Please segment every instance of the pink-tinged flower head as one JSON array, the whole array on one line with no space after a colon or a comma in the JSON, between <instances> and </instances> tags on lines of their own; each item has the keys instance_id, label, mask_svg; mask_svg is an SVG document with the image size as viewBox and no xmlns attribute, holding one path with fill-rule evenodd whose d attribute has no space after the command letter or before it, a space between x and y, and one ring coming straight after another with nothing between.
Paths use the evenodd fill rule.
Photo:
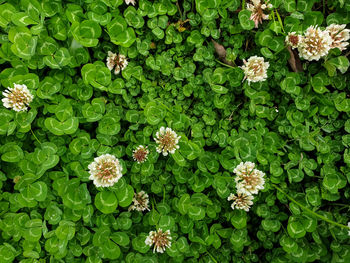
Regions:
<instances>
[{"instance_id":1,"label":"pink-tinged flower head","mask_svg":"<svg viewBox=\"0 0 350 263\"><path fill-rule=\"evenodd\" d=\"M154 139L158 145L157 148L157 152L164 154L162 155L167 157L168 153L174 154L177 148L178 149L179 148L178 143L181 136L178 136L175 131L174 131L170 128L161 127L159 131L156 134L156 138L154 138Z\"/></svg>"},{"instance_id":2,"label":"pink-tinged flower head","mask_svg":"<svg viewBox=\"0 0 350 263\"><path fill-rule=\"evenodd\" d=\"M128 64L128 62L125 56L121 54L116 55L118 54L113 53L110 51L108 51L107 64L108 69L112 71L114 67L114 74L116 74L116 75L120 73L120 71L124 70Z\"/></svg>"},{"instance_id":3,"label":"pink-tinged flower head","mask_svg":"<svg viewBox=\"0 0 350 263\"><path fill-rule=\"evenodd\" d=\"M301 45L302 45L303 41L303 36L301 35L296 34L296 32L289 32L287 36L286 37L286 41L285 39L286 44L292 47L292 49L297 48Z\"/></svg>"},{"instance_id":4,"label":"pink-tinged flower head","mask_svg":"<svg viewBox=\"0 0 350 263\"><path fill-rule=\"evenodd\" d=\"M132 210L136 210L141 212L147 210L149 211L150 210L148 206L149 202L149 198L148 194L143 191L141 191L139 192L134 194L133 203L134 204L130 206L128 210L130 211Z\"/></svg>"},{"instance_id":5,"label":"pink-tinged flower head","mask_svg":"<svg viewBox=\"0 0 350 263\"><path fill-rule=\"evenodd\" d=\"M243 78L248 80L248 83L253 82L265 81L267 78L267 70L269 67L269 63L264 61L264 57L262 57L253 56L248 59L248 61L244 60L243 59L244 65L240 67L244 72L245 76L245 78Z\"/></svg>"},{"instance_id":6,"label":"pink-tinged flower head","mask_svg":"<svg viewBox=\"0 0 350 263\"><path fill-rule=\"evenodd\" d=\"M235 179L236 183L237 193L243 193L247 195L257 194L259 190L264 189L264 182L265 184L264 176L265 174L259 170L255 169L255 164L251 162L246 162L244 163L242 162L232 171L237 175Z\"/></svg>"},{"instance_id":7,"label":"pink-tinged flower head","mask_svg":"<svg viewBox=\"0 0 350 263\"><path fill-rule=\"evenodd\" d=\"M340 25L334 24L330 24L326 29L330 35L331 39L332 37L331 49L336 48L340 49L342 51L346 49L349 44L349 42L347 42L350 38L350 31L349 29L345 29L346 25L347 24Z\"/></svg>"},{"instance_id":8,"label":"pink-tinged flower head","mask_svg":"<svg viewBox=\"0 0 350 263\"><path fill-rule=\"evenodd\" d=\"M266 9L271 8L272 8L272 5L268 3L270 1L266 1L263 4L261 0L252 0L251 3L247 3L247 10L251 11L252 13L250 19L250 20L254 21L255 25L255 28L258 28L259 23L262 23L263 20L268 20L270 16L264 13Z\"/></svg>"},{"instance_id":9,"label":"pink-tinged flower head","mask_svg":"<svg viewBox=\"0 0 350 263\"><path fill-rule=\"evenodd\" d=\"M146 161L149 153L149 149L148 151L147 146L145 147L141 145L139 145L133 152L133 159L139 163L142 163Z\"/></svg>"},{"instance_id":10,"label":"pink-tinged flower head","mask_svg":"<svg viewBox=\"0 0 350 263\"><path fill-rule=\"evenodd\" d=\"M25 84L19 85L21 84L14 84L14 88L12 88L8 87L5 91L2 92L2 95L6 98L2 98L3 106L7 108L12 108L13 110L18 112L23 111L27 111L29 105L32 101L33 100L33 96Z\"/></svg>"},{"instance_id":11,"label":"pink-tinged flower head","mask_svg":"<svg viewBox=\"0 0 350 263\"><path fill-rule=\"evenodd\" d=\"M94 184L98 187L108 187L112 186L119 181L122 176L122 167L119 161L115 156L109 154L105 154L95 158L93 162L88 165L90 175L89 179L92 180Z\"/></svg>"},{"instance_id":12,"label":"pink-tinged flower head","mask_svg":"<svg viewBox=\"0 0 350 263\"><path fill-rule=\"evenodd\" d=\"M150 231L148 236L145 241L145 244L150 246L154 245L153 253L155 252L162 253L166 250L167 246L169 248L171 245L171 241L172 239L170 235L170 230L163 232L162 229L158 229L157 231Z\"/></svg>"},{"instance_id":13,"label":"pink-tinged flower head","mask_svg":"<svg viewBox=\"0 0 350 263\"><path fill-rule=\"evenodd\" d=\"M231 203L231 208L234 209L242 209L246 211L247 213L249 210L251 205L253 205L252 199L253 201L254 197L252 195L248 195L244 193L237 193L237 195L235 195L231 193L227 200L229 201L233 201L232 205Z\"/></svg>"},{"instance_id":14,"label":"pink-tinged flower head","mask_svg":"<svg viewBox=\"0 0 350 263\"><path fill-rule=\"evenodd\" d=\"M333 42L332 38L327 30L324 31L320 29L315 26L310 26L306 31L302 45L299 45L298 49L300 57L310 61L314 60L318 61L321 57L326 56L331 48L331 45Z\"/></svg>"}]
</instances>

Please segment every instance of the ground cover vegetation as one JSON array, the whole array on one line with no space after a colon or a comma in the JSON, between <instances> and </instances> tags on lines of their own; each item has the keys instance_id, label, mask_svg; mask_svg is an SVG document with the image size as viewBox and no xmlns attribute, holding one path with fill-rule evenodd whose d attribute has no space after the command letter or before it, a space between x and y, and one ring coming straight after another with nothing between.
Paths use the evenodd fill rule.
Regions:
<instances>
[{"instance_id":1,"label":"ground cover vegetation","mask_svg":"<svg viewBox=\"0 0 350 263\"><path fill-rule=\"evenodd\" d=\"M287 262L350 262L350 185L350 135L349 44L350 2L345 0L104 0L0 0L0 141L0 262L40 263L161 262Z\"/></svg>"}]
</instances>

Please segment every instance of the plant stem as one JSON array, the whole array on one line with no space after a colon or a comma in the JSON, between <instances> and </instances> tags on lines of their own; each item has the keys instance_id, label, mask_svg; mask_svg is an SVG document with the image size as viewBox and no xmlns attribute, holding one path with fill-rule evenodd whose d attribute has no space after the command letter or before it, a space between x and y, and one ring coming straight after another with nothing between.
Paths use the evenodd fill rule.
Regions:
<instances>
[{"instance_id":1,"label":"plant stem","mask_svg":"<svg viewBox=\"0 0 350 263\"><path fill-rule=\"evenodd\" d=\"M35 134L32 129L30 129L32 134L33 134L34 138L39 142L40 145L41 143L40 141Z\"/></svg>"},{"instance_id":2,"label":"plant stem","mask_svg":"<svg viewBox=\"0 0 350 263\"><path fill-rule=\"evenodd\" d=\"M290 196L284 191L281 188L274 184L271 184L272 186L282 193L291 201L297 205L303 210L316 217L331 224L335 225L339 227L349 229L349 227L345 225L338 223L326 217L319 214L318 214L310 209L301 204Z\"/></svg>"},{"instance_id":3,"label":"plant stem","mask_svg":"<svg viewBox=\"0 0 350 263\"><path fill-rule=\"evenodd\" d=\"M323 0L323 13L325 16L326 8L326 2L327 1Z\"/></svg>"},{"instance_id":4,"label":"plant stem","mask_svg":"<svg viewBox=\"0 0 350 263\"><path fill-rule=\"evenodd\" d=\"M174 114L174 112L168 107L162 103L157 100L157 101L160 105L171 113Z\"/></svg>"},{"instance_id":5,"label":"plant stem","mask_svg":"<svg viewBox=\"0 0 350 263\"><path fill-rule=\"evenodd\" d=\"M242 0L242 10L246 9L245 8L245 4L246 6L245 0Z\"/></svg>"},{"instance_id":6,"label":"plant stem","mask_svg":"<svg viewBox=\"0 0 350 263\"><path fill-rule=\"evenodd\" d=\"M178 1L176 1L176 5L180 14L180 20L183 21L183 16L179 5Z\"/></svg>"},{"instance_id":7,"label":"plant stem","mask_svg":"<svg viewBox=\"0 0 350 263\"><path fill-rule=\"evenodd\" d=\"M208 251L206 251L207 253L210 257L215 263L218 263L216 259L215 259L213 255L210 255L212 254Z\"/></svg>"},{"instance_id":8,"label":"plant stem","mask_svg":"<svg viewBox=\"0 0 350 263\"><path fill-rule=\"evenodd\" d=\"M234 68L232 69L237 68L232 66L231 66L220 61L216 59L215 61L224 66L231 68Z\"/></svg>"},{"instance_id":9,"label":"plant stem","mask_svg":"<svg viewBox=\"0 0 350 263\"><path fill-rule=\"evenodd\" d=\"M276 12L277 17L282 29L282 32L285 33L284 26L283 28L283 23L279 14L277 10L278 9L275 10Z\"/></svg>"}]
</instances>

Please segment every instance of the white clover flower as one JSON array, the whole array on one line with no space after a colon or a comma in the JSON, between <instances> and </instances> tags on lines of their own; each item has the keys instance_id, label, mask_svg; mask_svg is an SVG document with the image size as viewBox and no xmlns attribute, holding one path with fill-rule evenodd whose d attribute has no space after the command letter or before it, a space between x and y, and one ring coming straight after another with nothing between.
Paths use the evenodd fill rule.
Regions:
<instances>
[{"instance_id":1,"label":"white clover flower","mask_svg":"<svg viewBox=\"0 0 350 263\"><path fill-rule=\"evenodd\" d=\"M251 205L253 205L252 199L253 201L254 197L252 195L248 195L244 193L237 193L237 195L235 195L231 193L227 200L230 201L235 201L231 204L231 208L234 209L242 209L246 211L247 213L249 210Z\"/></svg>"},{"instance_id":2,"label":"white clover flower","mask_svg":"<svg viewBox=\"0 0 350 263\"><path fill-rule=\"evenodd\" d=\"M149 211L150 210L148 206L149 202L149 198L148 194L143 191L141 191L139 192L134 194L133 203L134 204L130 206L128 210L130 211L132 210L136 210L141 212L147 210Z\"/></svg>"},{"instance_id":3,"label":"white clover flower","mask_svg":"<svg viewBox=\"0 0 350 263\"><path fill-rule=\"evenodd\" d=\"M262 23L263 21L264 20L268 20L270 16L264 13L265 9L270 8L272 8L272 5L268 3L270 1L265 1L265 3L262 3L261 0L252 0L251 3L247 3L246 7L247 9L248 10L252 12L250 19L250 20L254 21L255 25L255 28L258 28L259 23Z\"/></svg>"},{"instance_id":4,"label":"white clover flower","mask_svg":"<svg viewBox=\"0 0 350 263\"><path fill-rule=\"evenodd\" d=\"M149 153L149 149L148 151L147 146L145 147L141 145L139 145L133 152L133 157L134 161L137 161L138 163L142 163L146 161Z\"/></svg>"},{"instance_id":5,"label":"white clover flower","mask_svg":"<svg viewBox=\"0 0 350 263\"><path fill-rule=\"evenodd\" d=\"M125 2L127 5L132 4L134 7L136 3L136 1L134 0L125 0Z\"/></svg>"},{"instance_id":6,"label":"white clover flower","mask_svg":"<svg viewBox=\"0 0 350 263\"><path fill-rule=\"evenodd\" d=\"M349 237L350 235L350 222L348 222L349 231L348 232Z\"/></svg>"},{"instance_id":7,"label":"white clover flower","mask_svg":"<svg viewBox=\"0 0 350 263\"><path fill-rule=\"evenodd\" d=\"M168 248L171 247L171 241L170 230L163 232L162 229L158 229L157 231L150 231L148 236L145 241L145 244L151 246L154 244L153 254L156 251L160 253L162 253L166 250L167 246Z\"/></svg>"},{"instance_id":8,"label":"white clover flower","mask_svg":"<svg viewBox=\"0 0 350 263\"><path fill-rule=\"evenodd\" d=\"M253 56L248 59L248 61L244 60L243 59L244 65L240 67L244 72L245 76L244 79L247 79L249 84L251 83L249 82L254 82L265 81L267 78L267 69L269 68L269 64L268 62L264 62L264 58L262 57Z\"/></svg>"},{"instance_id":9,"label":"white clover flower","mask_svg":"<svg viewBox=\"0 0 350 263\"><path fill-rule=\"evenodd\" d=\"M265 175L262 171L255 169L254 170L255 164L251 162L244 162L246 163L241 162L233 171L237 176L235 178L236 183L237 193L242 193L248 195L257 194L259 190L264 189L264 185L265 181L263 177Z\"/></svg>"},{"instance_id":10,"label":"white clover flower","mask_svg":"<svg viewBox=\"0 0 350 263\"><path fill-rule=\"evenodd\" d=\"M114 67L114 74L116 74L116 75L120 73L120 71L124 70L128 64L128 62L125 56L121 54L116 55L118 54L113 53L110 51L108 51L107 63L106 63L109 70L112 70Z\"/></svg>"},{"instance_id":11,"label":"white clover flower","mask_svg":"<svg viewBox=\"0 0 350 263\"><path fill-rule=\"evenodd\" d=\"M340 25L334 24L330 24L326 29L330 35L330 36L332 39L331 49L336 48L340 49L342 51L346 49L349 44L347 41L350 39L350 31L349 29L345 29L346 25L347 24Z\"/></svg>"},{"instance_id":12,"label":"white clover flower","mask_svg":"<svg viewBox=\"0 0 350 263\"><path fill-rule=\"evenodd\" d=\"M301 45L302 45L304 37L301 35L296 34L296 32L289 32L285 40L286 44L292 47L292 49L297 48Z\"/></svg>"},{"instance_id":13,"label":"white clover flower","mask_svg":"<svg viewBox=\"0 0 350 263\"><path fill-rule=\"evenodd\" d=\"M315 26L311 26L306 30L303 41L301 45L299 45L298 49L300 57L310 61L314 60L318 61L321 57L326 56L331 48L331 46L333 42L332 38L327 30L323 31Z\"/></svg>"},{"instance_id":14,"label":"white clover flower","mask_svg":"<svg viewBox=\"0 0 350 263\"><path fill-rule=\"evenodd\" d=\"M177 148L178 149L179 148L178 143L181 136L178 136L175 131L174 131L170 128L161 127L159 131L156 134L156 138L154 138L154 139L158 145L157 148L157 152L163 154L163 156L167 156L168 152L172 154L174 154Z\"/></svg>"},{"instance_id":15,"label":"white clover flower","mask_svg":"<svg viewBox=\"0 0 350 263\"><path fill-rule=\"evenodd\" d=\"M12 108L13 110L18 112L23 111L27 111L29 105L32 101L33 100L33 96L25 84L19 85L21 84L14 84L14 88L12 88L8 87L5 91L2 92L2 95L6 98L2 98L3 106L7 108Z\"/></svg>"},{"instance_id":16,"label":"white clover flower","mask_svg":"<svg viewBox=\"0 0 350 263\"><path fill-rule=\"evenodd\" d=\"M93 162L88 165L90 175L89 179L92 180L96 187L109 187L115 185L122 176L122 167L119 161L115 156L109 154L105 154L95 158Z\"/></svg>"}]
</instances>

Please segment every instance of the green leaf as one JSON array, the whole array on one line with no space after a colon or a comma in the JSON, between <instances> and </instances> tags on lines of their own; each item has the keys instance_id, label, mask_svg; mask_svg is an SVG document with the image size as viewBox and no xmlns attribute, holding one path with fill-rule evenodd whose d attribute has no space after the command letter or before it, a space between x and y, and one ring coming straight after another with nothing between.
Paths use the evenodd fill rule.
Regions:
<instances>
[{"instance_id":1,"label":"green leaf","mask_svg":"<svg viewBox=\"0 0 350 263\"><path fill-rule=\"evenodd\" d=\"M191 205L188 209L188 216L192 219L197 221L198 220L202 220L205 216L205 209L203 207L197 206L193 206Z\"/></svg>"},{"instance_id":2,"label":"green leaf","mask_svg":"<svg viewBox=\"0 0 350 263\"><path fill-rule=\"evenodd\" d=\"M118 207L118 200L114 193L112 192L102 191L104 192L100 192L95 196L95 200L94 203L97 209L101 211L101 212L105 214L109 214L115 212L117 207Z\"/></svg>"},{"instance_id":3,"label":"green leaf","mask_svg":"<svg viewBox=\"0 0 350 263\"><path fill-rule=\"evenodd\" d=\"M249 30L253 29L255 25L254 22L255 21L250 20L251 15L251 11L250 11L246 9L241 11L240 11L238 16L240 24L244 30Z\"/></svg>"},{"instance_id":4,"label":"green leaf","mask_svg":"<svg viewBox=\"0 0 350 263\"><path fill-rule=\"evenodd\" d=\"M132 186L130 185L125 185L127 186L117 190L116 194L118 199L119 206L124 207L128 207L132 202L134 195L134 191Z\"/></svg>"}]
</instances>

